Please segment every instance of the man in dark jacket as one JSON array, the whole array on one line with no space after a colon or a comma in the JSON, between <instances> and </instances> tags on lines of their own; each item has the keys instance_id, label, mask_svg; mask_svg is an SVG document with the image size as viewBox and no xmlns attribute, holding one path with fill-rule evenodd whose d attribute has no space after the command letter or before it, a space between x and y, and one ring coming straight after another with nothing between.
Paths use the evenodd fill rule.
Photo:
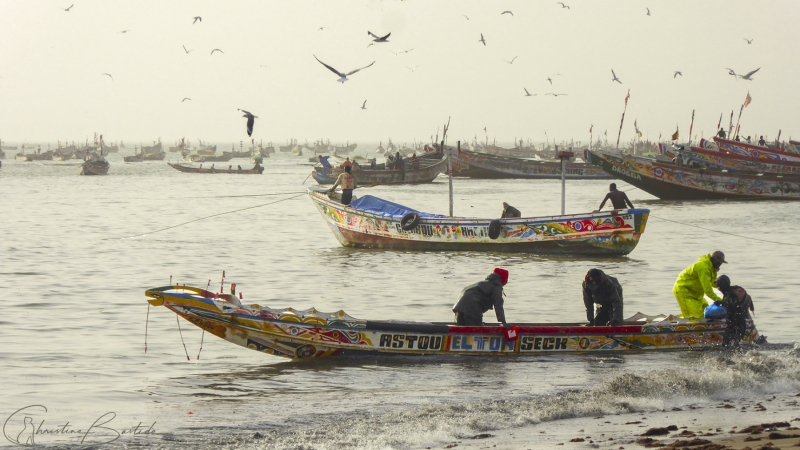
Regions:
<instances>
[{"instance_id":1,"label":"man in dark jacket","mask_svg":"<svg viewBox=\"0 0 800 450\"><path fill-rule=\"evenodd\" d=\"M738 286L732 286L728 276L722 274L716 281L718 288L723 294L722 304L725 308L727 313L726 322L726 330L723 339L723 347L733 348L738 346L741 340L746 334L746 322L750 317L750 311L754 311L752 299L742 287Z\"/></svg>"},{"instance_id":2,"label":"man in dark jacket","mask_svg":"<svg viewBox=\"0 0 800 450\"><path fill-rule=\"evenodd\" d=\"M503 210L501 218L521 218L521 212L516 208L512 206L505 202L503 202Z\"/></svg>"},{"instance_id":3,"label":"man in dark jacket","mask_svg":"<svg viewBox=\"0 0 800 450\"><path fill-rule=\"evenodd\" d=\"M601 270L595 268L590 270L585 277L583 284L583 298L586 309L587 317L590 326L622 325L623 319L623 302L622 287L616 278L607 275ZM598 306L595 313L595 304Z\"/></svg>"},{"instance_id":4,"label":"man in dark jacket","mask_svg":"<svg viewBox=\"0 0 800 450\"><path fill-rule=\"evenodd\" d=\"M459 300L452 309L456 316L457 325L476 326L483 326L483 314L489 310L494 308L497 319L507 329L511 327L506 323L503 306L503 287L508 281L508 271L497 267L485 280L466 287L462 292Z\"/></svg>"},{"instance_id":5,"label":"man in dark jacket","mask_svg":"<svg viewBox=\"0 0 800 450\"><path fill-rule=\"evenodd\" d=\"M634 207L624 192L618 191L615 183L611 183L609 187L609 192L603 200L600 206L597 211L601 210L607 201L610 200L615 210L626 209L626 204L628 208L633 209Z\"/></svg>"}]
</instances>

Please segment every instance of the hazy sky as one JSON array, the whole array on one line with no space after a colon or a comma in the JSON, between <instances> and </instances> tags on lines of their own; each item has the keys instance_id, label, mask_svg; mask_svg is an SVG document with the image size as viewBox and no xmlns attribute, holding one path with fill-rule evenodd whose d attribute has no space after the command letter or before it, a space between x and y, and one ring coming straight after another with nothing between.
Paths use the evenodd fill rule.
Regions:
<instances>
[{"instance_id":1,"label":"hazy sky","mask_svg":"<svg viewBox=\"0 0 800 450\"><path fill-rule=\"evenodd\" d=\"M108 140L151 141L160 137L167 143L181 137L218 141L248 140L239 107L257 114L253 138L284 143L288 138L363 141L428 139L451 116L450 142L484 136L510 142L513 137L588 140L590 126L615 141L626 92L631 91L622 140L634 137L634 118L649 139L673 133L678 125L683 138L687 134L693 108L696 112L694 134L713 134L721 112L726 125L732 109L737 115L749 89L753 100L742 116L742 134L800 135L800 93L796 87L800 70L798 1L626 1L568 0L569 10L554 1L438 1L434 0L290 1L207 1L19 0L0 3L0 139L14 141L82 140L98 131ZM312 55L344 72L376 62L343 84ZM735 80L724 68L743 74L761 66L753 81ZM371 45L367 30L379 35L391 32L390 42ZM611 82L612 68L624 84ZM193 16L202 16L202 21L192 25ZM523 88L537 95L526 98ZM487 46L478 41L482 32Z\"/></svg>"}]
</instances>

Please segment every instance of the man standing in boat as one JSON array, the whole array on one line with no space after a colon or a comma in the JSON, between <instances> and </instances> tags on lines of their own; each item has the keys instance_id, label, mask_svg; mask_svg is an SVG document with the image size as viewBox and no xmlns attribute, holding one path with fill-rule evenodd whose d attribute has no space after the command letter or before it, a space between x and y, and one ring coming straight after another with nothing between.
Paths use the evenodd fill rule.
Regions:
<instances>
[{"instance_id":1,"label":"man standing in boat","mask_svg":"<svg viewBox=\"0 0 800 450\"><path fill-rule=\"evenodd\" d=\"M458 301L452 309L456 316L456 324L468 326L483 326L483 314L489 310L494 308L497 319L507 329L511 329L506 321L503 306L503 286L507 283L509 272L501 268L495 268L493 272L483 281L470 285L463 290Z\"/></svg>"},{"instance_id":2,"label":"man standing in boat","mask_svg":"<svg viewBox=\"0 0 800 450\"><path fill-rule=\"evenodd\" d=\"M588 271L586 275L582 286L583 290L583 297L589 326L618 326L623 324L623 302L622 287L616 278L607 275L601 270L595 268ZM597 305L596 312L594 306Z\"/></svg>"},{"instance_id":3,"label":"man standing in boat","mask_svg":"<svg viewBox=\"0 0 800 450\"><path fill-rule=\"evenodd\" d=\"M684 318L691 318L702 319L704 315L704 310L708 305L705 295L717 302L722 300L713 290L716 286L717 273L722 263L726 263L724 253L720 251L716 251L711 254L704 255L695 263L682 271L674 284L673 291Z\"/></svg>"},{"instance_id":4,"label":"man standing in boat","mask_svg":"<svg viewBox=\"0 0 800 450\"><path fill-rule=\"evenodd\" d=\"M352 168L349 165L344 167L344 172L339 175L333 186L329 189L329 193L333 193L338 185L342 187L342 205L349 205L352 199L352 193L356 186L356 182L355 178L351 173Z\"/></svg>"},{"instance_id":5,"label":"man standing in boat","mask_svg":"<svg viewBox=\"0 0 800 450\"><path fill-rule=\"evenodd\" d=\"M597 211L601 211L607 201L610 200L615 210L629 209L633 209L634 207L624 192L618 191L615 183L611 183L609 187L609 193L605 197L602 202Z\"/></svg>"}]
</instances>

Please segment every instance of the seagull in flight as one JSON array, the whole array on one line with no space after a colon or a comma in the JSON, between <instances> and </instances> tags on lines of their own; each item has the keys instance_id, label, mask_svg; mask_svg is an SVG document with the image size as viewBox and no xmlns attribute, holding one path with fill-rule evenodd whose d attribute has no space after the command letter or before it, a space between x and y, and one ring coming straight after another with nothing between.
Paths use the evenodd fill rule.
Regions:
<instances>
[{"instance_id":1,"label":"seagull in flight","mask_svg":"<svg viewBox=\"0 0 800 450\"><path fill-rule=\"evenodd\" d=\"M548 93L544 95L551 95L556 97L559 96L566 96L569 94L560 94L552 93Z\"/></svg>"},{"instance_id":2,"label":"seagull in flight","mask_svg":"<svg viewBox=\"0 0 800 450\"><path fill-rule=\"evenodd\" d=\"M552 79L549 77L545 80L549 81L549 82L552 86Z\"/></svg>"},{"instance_id":3,"label":"seagull in flight","mask_svg":"<svg viewBox=\"0 0 800 450\"><path fill-rule=\"evenodd\" d=\"M486 42L482 33L481 34L481 40L480 38L479 42L482 42L485 47L486 43Z\"/></svg>"},{"instance_id":4,"label":"seagull in flight","mask_svg":"<svg viewBox=\"0 0 800 450\"><path fill-rule=\"evenodd\" d=\"M373 41L381 43L386 42L390 42L387 40L391 34L391 32L386 35L382 37L380 37L368 31L368 35L374 37Z\"/></svg>"},{"instance_id":5,"label":"seagull in flight","mask_svg":"<svg viewBox=\"0 0 800 450\"><path fill-rule=\"evenodd\" d=\"M104 73L100 75L105 75L110 77L113 83L114 80L112 75L108 73Z\"/></svg>"},{"instance_id":6,"label":"seagull in flight","mask_svg":"<svg viewBox=\"0 0 800 450\"><path fill-rule=\"evenodd\" d=\"M651 15L649 8L646 7L647 13L646 15L649 16Z\"/></svg>"},{"instance_id":7,"label":"seagull in flight","mask_svg":"<svg viewBox=\"0 0 800 450\"><path fill-rule=\"evenodd\" d=\"M674 77L672 78L676 78L679 75L683 75L681 71L675 71L674 73Z\"/></svg>"},{"instance_id":8,"label":"seagull in flight","mask_svg":"<svg viewBox=\"0 0 800 450\"><path fill-rule=\"evenodd\" d=\"M362 110L366 110L367 109L365 105L366 105L367 100L364 100L364 101L361 108Z\"/></svg>"},{"instance_id":9,"label":"seagull in flight","mask_svg":"<svg viewBox=\"0 0 800 450\"><path fill-rule=\"evenodd\" d=\"M413 50L413 48L410 49L398 52L395 52L390 50L390 52L395 53L393 54L398 55L402 53L407 53Z\"/></svg>"},{"instance_id":10,"label":"seagull in flight","mask_svg":"<svg viewBox=\"0 0 800 450\"><path fill-rule=\"evenodd\" d=\"M419 67L418 64L417 66L413 66L415 67L413 68L406 66L404 66L412 72L414 72L415 69Z\"/></svg>"},{"instance_id":11,"label":"seagull in flight","mask_svg":"<svg viewBox=\"0 0 800 450\"><path fill-rule=\"evenodd\" d=\"M735 73L734 70L730 68L727 68L725 69L729 71L729 75L734 75L732 76L738 77L738 74Z\"/></svg>"},{"instance_id":12,"label":"seagull in flight","mask_svg":"<svg viewBox=\"0 0 800 450\"><path fill-rule=\"evenodd\" d=\"M514 60L519 56L515 56L511 61L503 60L506 62L510 64L513 64Z\"/></svg>"},{"instance_id":13,"label":"seagull in flight","mask_svg":"<svg viewBox=\"0 0 800 450\"><path fill-rule=\"evenodd\" d=\"M202 18L199 16L195 16L194 19L193 24L197 22L198 21L202 22Z\"/></svg>"},{"instance_id":14,"label":"seagull in flight","mask_svg":"<svg viewBox=\"0 0 800 450\"><path fill-rule=\"evenodd\" d=\"M318 31L322 31L326 28L327 28L329 27L321 26L323 27L319 27L318 30Z\"/></svg>"},{"instance_id":15,"label":"seagull in flight","mask_svg":"<svg viewBox=\"0 0 800 450\"><path fill-rule=\"evenodd\" d=\"M129 30L128 31L127 29L122 31L119 33L123 34L128 32Z\"/></svg>"},{"instance_id":16,"label":"seagull in flight","mask_svg":"<svg viewBox=\"0 0 800 450\"><path fill-rule=\"evenodd\" d=\"M739 75L740 78L744 80L752 81L753 79L750 77L754 74L760 70L760 66L759 68L752 71L744 75Z\"/></svg>"},{"instance_id":17,"label":"seagull in flight","mask_svg":"<svg viewBox=\"0 0 800 450\"><path fill-rule=\"evenodd\" d=\"M470 20L468 16L462 14L462 16L466 18L468 20Z\"/></svg>"},{"instance_id":18,"label":"seagull in flight","mask_svg":"<svg viewBox=\"0 0 800 450\"><path fill-rule=\"evenodd\" d=\"M748 44L752 44L752 42L754 39L755 38L751 39L743 38Z\"/></svg>"},{"instance_id":19,"label":"seagull in flight","mask_svg":"<svg viewBox=\"0 0 800 450\"><path fill-rule=\"evenodd\" d=\"M562 6L562 8L571 9L570 6L567 5L562 2L556 2Z\"/></svg>"},{"instance_id":20,"label":"seagull in flight","mask_svg":"<svg viewBox=\"0 0 800 450\"><path fill-rule=\"evenodd\" d=\"M191 53L189 52L193 51L193 49L191 50L186 49L185 45L182 45L183 48L186 54Z\"/></svg>"},{"instance_id":21,"label":"seagull in flight","mask_svg":"<svg viewBox=\"0 0 800 450\"><path fill-rule=\"evenodd\" d=\"M220 49L216 48L211 51L211 55L215 54L213 53L215 52L219 52L224 54L224 52Z\"/></svg>"},{"instance_id":22,"label":"seagull in flight","mask_svg":"<svg viewBox=\"0 0 800 450\"><path fill-rule=\"evenodd\" d=\"M191 101L192 99L187 97L185 98L183 98L182 102L186 101L187 100Z\"/></svg>"},{"instance_id":23,"label":"seagull in flight","mask_svg":"<svg viewBox=\"0 0 800 450\"><path fill-rule=\"evenodd\" d=\"M249 138L251 136L253 131L254 119L258 117L259 116L255 116L251 113L245 110L238 109L238 111L240 111L244 113L245 114L241 117L247 117L247 132Z\"/></svg>"},{"instance_id":24,"label":"seagull in flight","mask_svg":"<svg viewBox=\"0 0 800 450\"><path fill-rule=\"evenodd\" d=\"M530 94L527 90L526 88L523 88L525 92L526 95L524 96L534 96L537 94Z\"/></svg>"},{"instance_id":25,"label":"seagull in flight","mask_svg":"<svg viewBox=\"0 0 800 450\"><path fill-rule=\"evenodd\" d=\"M74 5L73 3L72 5L71 5L67 8L64 9L64 11L69 12L70 10Z\"/></svg>"},{"instance_id":26,"label":"seagull in flight","mask_svg":"<svg viewBox=\"0 0 800 450\"><path fill-rule=\"evenodd\" d=\"M514 16L513 12L509 10L508 10L501 12L501 15L506 14L511 14L509 15Z\"/></svg>"},{"instance_id":27,"label":"seagull in flight","mask_svg":"<svg viewBox=\"0 0 800 450\"><path fill-rule=\"evenodd\" d=\"M345 73L340 72L331 66L321 61L314 55L315 59L328 69L336 74L340 77L338 81L342 83L348 80L347 76L354 74L359 71L369 67L373 65L375 61L368 65L358 69Z\"/></svg>"},{"instance_id":28,"label":"seagull in flight","mask_svg":"<svg viewBox=\"0 0 800 450\"><path fill-rule=\"evenodd\" d=\"M621 84L622 84L621 82L615 74L612 68L612 73L613 79L612 77L612 82L615 81Z\"/></svg>"}]
</instances>

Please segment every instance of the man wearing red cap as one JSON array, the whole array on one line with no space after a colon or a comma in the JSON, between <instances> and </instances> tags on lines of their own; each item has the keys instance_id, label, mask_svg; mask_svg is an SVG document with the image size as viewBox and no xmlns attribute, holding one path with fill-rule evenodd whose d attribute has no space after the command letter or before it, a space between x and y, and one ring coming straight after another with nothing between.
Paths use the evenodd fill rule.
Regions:
<instances>
[{"instance_id":1,"label":"man wearing red cap","mask_svg":"<svg viewBox=\"0 0 800 450\"><path fill-rule=\"evenodd\" d=\"M497 319L507 329L511 328L506 322L503 306L503 287L508 281L509 272L501 268L496 268L485 280L466 287L462 292L459 300L452 309L456 316L457 325L478 326L483 326L483 313L494 308Z\"/></svg>"}]
</instances>

